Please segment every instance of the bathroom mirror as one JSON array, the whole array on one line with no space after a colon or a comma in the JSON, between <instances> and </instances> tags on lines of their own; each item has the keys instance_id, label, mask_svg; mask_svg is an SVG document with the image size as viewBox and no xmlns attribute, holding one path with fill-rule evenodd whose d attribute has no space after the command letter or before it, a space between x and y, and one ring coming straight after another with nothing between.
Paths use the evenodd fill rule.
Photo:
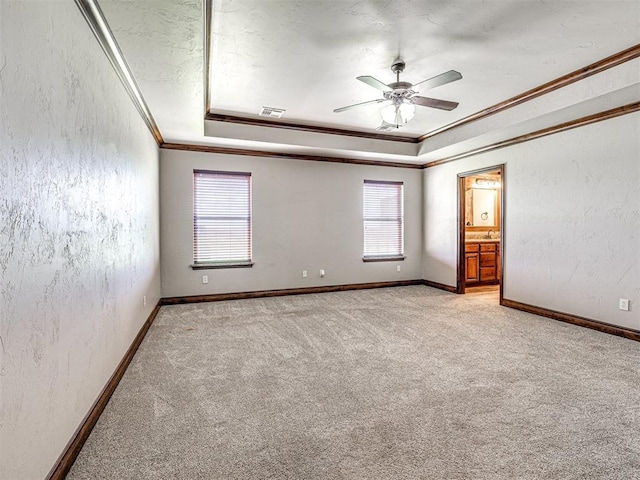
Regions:
<instances>
[{"instance_id":1,"label":"bathroom mirror","mask_svg":"<svg viewBox=\"0 0 640 480\"><path fill-rule=\"evenodd\" d=\"M468 188L465 192L465 226L469 229L477 229L481 230L490 229L497 229L499 224L498 203L498 191L494 188Z\"/></svg>"},{"instance_id":2,"label":"bathroom mirror","mask_svg":"<svg viewBox=\"0 0 640 480\"><path fill-rule=\"evenodd\" d=\"M496 226L495 215L496 190L475 189L471 189L472 195L472 225L475 226L492 227Z\"/></svg>"}]
</instances>

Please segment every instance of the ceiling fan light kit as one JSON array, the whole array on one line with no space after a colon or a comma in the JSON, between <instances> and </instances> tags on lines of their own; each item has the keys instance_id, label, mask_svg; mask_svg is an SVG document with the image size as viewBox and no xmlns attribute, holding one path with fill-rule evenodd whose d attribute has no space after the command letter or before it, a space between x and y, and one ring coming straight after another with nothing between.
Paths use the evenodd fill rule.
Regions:
<instances>
[{"instance_id":1,"label":"ceiling fan light kit","mask_svg":"<svg viewBox=\"0 0 640 480\"><path fill-rule=\"evenodd\" d=\"M412 103L403 102L399 103L393 103L384 107L380 111L381 115L384 122L398 126L406 123L412 119L415 115L415 105Z\"/></svg>"},{"instance_id":2,"label":"ceiling fan light kit","mask_svg":"<svg viewBox=\"0 0 640 480\"><path fill-rule=\"evenodd\" d=\"M386 84L371 76L360 76L356 79L383 92L383 98L372 100L335 109L335 113L341 112L366 105L384 102L392 102L382 108L380 112L384 123L379 128L387 128L392 125L398 128L408 122L415 116L415 105L451 111L458 106L457 102L417 96L414 87L421 85L423 90L437 87L461 79L462 75L458 71L452 70L415 84L400 81L399 76L406 66L404 61L398 58L391 64L391 69L396 75L396 82Z\"/></svg>"}]
</instances>

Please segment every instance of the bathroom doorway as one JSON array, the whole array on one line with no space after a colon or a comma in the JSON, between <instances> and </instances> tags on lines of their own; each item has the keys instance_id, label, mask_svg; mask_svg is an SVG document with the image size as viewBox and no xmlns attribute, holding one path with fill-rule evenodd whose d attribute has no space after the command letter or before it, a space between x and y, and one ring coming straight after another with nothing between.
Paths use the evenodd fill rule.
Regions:
<instances>
[{"instance_id":1,"label":"bathroom doorway","mask_svg":"<svg viewBox=\"0 0 640 480\"><path fill-rule=\"evenodd\" d=\"M502 286L503 282L504 234L504 165L500 165L458 174L458 212L459 246L457 276L457 293L480 295L489 299L495 299L501 303L503 297Z\"/></svg>"}]
</instances>

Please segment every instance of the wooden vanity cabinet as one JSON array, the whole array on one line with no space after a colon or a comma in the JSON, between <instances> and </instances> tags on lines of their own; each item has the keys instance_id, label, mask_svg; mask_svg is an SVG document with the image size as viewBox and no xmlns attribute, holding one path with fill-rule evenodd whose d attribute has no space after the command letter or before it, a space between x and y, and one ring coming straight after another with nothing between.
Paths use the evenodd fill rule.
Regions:
<instances>
[{"instance_id":1,"label":"wooden vanity cabinet","mask_svg":"<svg viewBox=\"0 0 640 480\"><path fill-rule=\"evenodd\" d=\"M475 244L465 243L465 282L469 283L476 282L480 280L479 246L479 244Z\"/></svg>"},{"instance_id":2,"label":"wooden vanity cabinet","mask_svg":"<svg viewBox=\"0 0 640 480\"><path fill-rule=\"evenodd\" d=\"M467 242L465 245L465 283L469 284L476 283L495 283L499 280L500 260L499 243L495 242L478 242L480 243Z\"/></svg>"}]
</instances>

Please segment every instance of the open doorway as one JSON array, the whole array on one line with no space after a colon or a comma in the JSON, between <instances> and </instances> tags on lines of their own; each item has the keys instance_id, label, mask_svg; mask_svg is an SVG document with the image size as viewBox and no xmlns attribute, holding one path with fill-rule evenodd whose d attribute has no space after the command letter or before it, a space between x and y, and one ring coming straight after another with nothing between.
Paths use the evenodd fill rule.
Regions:
<instances>
[{"instance_id":1,"label":"open doorway","mask_svg":"<svg viewBox=\"0 0 640 480\"><path fill-rule=\"evenodd\" d=\"M504 164L458 174L458 203L459 247L457 277L457 293L481 295L496 299L501 303L503 298L502 287L503 280L504 234Z\"/></svg>"}]
</instances>

